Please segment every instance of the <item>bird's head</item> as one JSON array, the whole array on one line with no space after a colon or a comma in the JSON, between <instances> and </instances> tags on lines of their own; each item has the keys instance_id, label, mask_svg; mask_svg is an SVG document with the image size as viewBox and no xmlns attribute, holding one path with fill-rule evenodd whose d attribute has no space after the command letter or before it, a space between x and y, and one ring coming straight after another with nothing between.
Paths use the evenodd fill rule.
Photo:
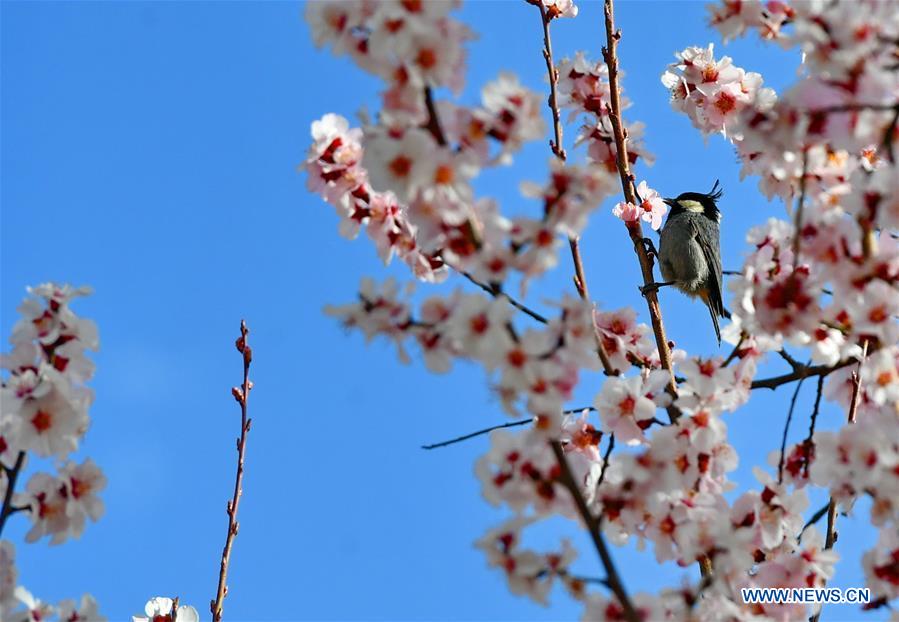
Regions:
<instances>
[{"instance_id":1,"label":"bird's head","mask_svg":"<svg viewBox=\"0 0 899 622\"><path fill-rule=\"evenodd\" d=\"M716 222L720 222L721 214L716 202L722 197L723 191L718 180L716 180L714 185L709 193L686 192L681 194L674 198L666 198L662 200L671 208L670 217L683 212L690 212L702 214L708 218Z\"/></svg>"}]
</instances>

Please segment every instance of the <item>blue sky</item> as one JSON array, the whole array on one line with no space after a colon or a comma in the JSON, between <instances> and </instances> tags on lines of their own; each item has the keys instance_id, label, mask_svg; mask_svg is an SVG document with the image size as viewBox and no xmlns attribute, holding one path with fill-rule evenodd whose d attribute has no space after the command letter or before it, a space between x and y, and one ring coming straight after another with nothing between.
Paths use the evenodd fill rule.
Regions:
<instances>
[{"instance_id":1,"label":"blue sky","mask_svg":"<svg viewBox=\"0 0 899 622\"><path fill-rule=\"evenodd\" d=\"M239 412L228 390L240 380L241 362L233 347L240 318L248 319L256 358L244 496L225 612L229 620L547 620L579 617L581 608L557 592L549 609L513 596L471 543L507 515L482 502L472 463L487 447L486 437L431 453L418 446L505 420L478 368L460 364L444 376L430 375L419 362L401 366L390 345L347 334L321 312L324 305L352 300L361 276L406 278L405 266L382 267L368 241L340 239L333 210L308 192L296 167L306 154L309 122L332 110L352 118L363 104L374 110L380 85L343 59L313 48L300 5L289 3L4 3L2 10L0 329L8 336L25 286L51 280L95 287L95 296L75 302L75 311L98 322L101 338L92 426L78 456L91 456L108 475L107 513L78 540L58 547L23 543L26 517L15 516L4 534L17 543L21 582L50 602L91 591L111 620L125 619L153 595L179 596L208 617L225 530ZM620 2L617 13L624 35L620 48L631 118L644 121L656 166L637 171L664 194L707 189L719 177L725 189L722 241L725 269L739 269L747 227L784 212L757 193L753 178L740 183L736 157L722 139L703 140L670 106L658 78L676 50L720 39L705 26L704 2ZM462 102L475 103L481 84L510 69L533 89L545 90L538 10L521 2L469 2L460 14L481 36L470 45L470 71ZM594 214L582 244L591 293L605 309L634 304L646 321L636 258L610 201ZM742 462L733 477L743 485L752 481L751 468L778 446L789 394L757 394L748 407L725 419ZM550 155L545 142L527 145L512 168L487 173L476 187L511 210L526 204L516 191L520 179L544 180ZM705 309L671 291L660 294L669 336L692 353L713 353L716 347ZM737 65L762 72L768 84L778 89L793 79L798 56L747 39L727 46ZM581 16L553 24L557 58L584 48L596 59L603 38L600 3L581 3ZM651 554L616 548L618 566L631 592L676 584L696 570L656 565ZM858 556L876 540L861 506L858 519L841 519L839 551L852 559L839 567L833 586L862 585ZM571 289L571 260L563 256L558 268L531 288L532 305ZM585 543L573 525L560 521L537 530L533 542L552 546L563 533ZM792 440L803 437L815 389L808 382L798 404ZM601 379L587 375L572 406L590 403ZM827 607L823 620L856 618L856 608ZM598 576L598 563L584 545L578 569ZM818 425L834 427L842 415L827 404ZM437 291L470 286L455 276ZM810 511L825 501L816 494Z\"/></svg>"}]
</instances>

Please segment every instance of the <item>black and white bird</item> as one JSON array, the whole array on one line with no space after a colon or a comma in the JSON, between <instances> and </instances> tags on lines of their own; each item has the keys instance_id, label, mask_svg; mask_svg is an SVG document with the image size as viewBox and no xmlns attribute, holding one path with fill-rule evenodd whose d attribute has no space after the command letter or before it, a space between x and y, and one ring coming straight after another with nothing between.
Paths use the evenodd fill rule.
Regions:
<instances>
[{"instance_id":1,"label":"black and white bird","mask_svg":"<svg viewBox=\"0 0 899 622\"><path fill-rule=\"evenodd\" d=\"M722 271L719 234L721 214L716 202L721 198L723 192L717 179L710 193L685 192L674 198L665 198L664 201L671 209L660 234L658 257L661 273L665 282L654 284L653 288L672 285L692 298L700 298L709 309L717 339L720 346L719 317L729 318L730 314L724 307L722 296Z\"/></svg>"}]
</instances>

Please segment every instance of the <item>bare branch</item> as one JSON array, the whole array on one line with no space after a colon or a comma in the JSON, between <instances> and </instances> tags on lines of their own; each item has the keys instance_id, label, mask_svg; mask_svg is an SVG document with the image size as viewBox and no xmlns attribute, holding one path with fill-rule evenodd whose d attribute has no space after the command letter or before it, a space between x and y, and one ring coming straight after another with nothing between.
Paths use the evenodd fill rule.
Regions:
<instances>
[{"instance_id":1,"label":"bare branch","mask_svg":"<svg viewBox=\"0 0 899 622\"><path fill-rule=\"evenodd\" d=\"M241 335L236 342L236 349L242 354L243 364L243 382L241 387L232 387L232 394L241 407L241 432L236 445L238 455L237 466L232 499L227 503L228 528L220 566L216 598L209 603L214 622L218 622L222 619L224 599L228 592L227 582L227 576L233 542L239 530L239 523L237 519L239 505L242 494L242 484L247 436L251 426L251 421L247 415L248 397L253 385L249 378L249 371L252 358L252 352L247 339L249 331L246 322L242 320L240 327Z\"/></svg>"},{"instance_id":2,"label":"bare branch","mask_svg":"<svg viewBox=\"0 0 899 622\"><path fill-rule=\"evenodd\" d=\"M804 147L803 152L802 172L800 179L800 192L796 208L794 230L792 249L793 253L793 271L795 272L799 264L802 223L803 212L806 194L806 182L808 162L808 149Z\"/></svg>"},{"instance_id":3,"label":"bare branch","mask_svg":"<svg viewBox=\"0 0 899 622\"><path fill-rule=\"evenodd\" d=\"M563 133L561 119L561 113L557 101L557 94L558 72L554 65L551 40L550 27L551 17L547 14L546 9L542 2L536 3L540 11L543 26L544 46L543 54L547 69L550 85L549 106L552 112L555 141L550 140L550 146L553 153L562 161L566 161L566 153L562 145Z\"/></svg>"},{"instance_id":4,"label":"bare branch","mask_svg":"<svg viewBox=\"0 0 899 622\"><path fill-rule=\"evenodd\" d=\"M440 146L446 146L448 143L439 121L439 119L433 99L431 87L427 86L424 90L424 94L426 106L428 113L428 120L425 127L432 135Z\"/></svg>"},{"instance_id":5,"label":"bare branch","mask_svg":"<svg viewBox=\"0 0 899 622\"><path fill-rule=\"evenodd\" d=\"M543 53L550 85L550 93L548 102L553 118L555 141L550 140L551 150L558 159L564 162L566 158L566 153L562 144L563 134L561 120L561 112L558 104L557 95L558 72L554 64L550 32L550 23L552 18L548 14L542 2L535 2L540 11L544 37L544 46ZM569 237L569 245L575 271L574 282L579 295L582 300L589 302L590 298L577 237ZM598 329L594 324L594 336L597 348L597 354L601 362L605 375L618 375L618 371L612 366Z\"/></svg>"},{"instance_id":6,"label":"bare branch","mask_svg":"<svg viewBox=\"0 0 899 622\"><path fill-rule=\"evenodd\" d=\"M737 358L740 352L740 349L746 338L746 332L740 334L740 338L735 346L723 363L721 367L726 367L736 358Z\"/></svg>"},{"instance_id":7,"label":"bare branch","mask_svg":"<svg viewBox=\"0 0 899 622\"><path fill-rule=\"evenodd\" d=\"M430 450L447 446L468 440L475 437L486 434L498 429L515 427L533 423L534 417L529 418L492 426L445 441L427 445L422 445L421 449Z\"/></svg>"},{"instance_id":8,"label":"bare branch","mask_svg":"<svg viewBox=\"0 0 899 622\"><path fill-rule=\"evenodd\" d=\"M801 542L801 537L808 528L815 524L827 513L830 506L830 501L816 511L810 518L803 527L799 534L798 538Z\"/></svg>"},{"instance_id":9,"label":"bare branch","mask_svg":"<svg viewBox=\"0 0 899 622\"><path fill-rule=\"evenodd\" d=\"M823 385L825 376L821 375L818 379L816 391L816 397L810 421L809 433L807 439L812 440L815 431L816 421L819 412L823 389Z\"/></svg>"},{"instance_id":10,"label":"bare branch","mask_svg":"<svg viewBox=\"0 0 899 622\"><path fill-rule=\"evenodd\" d=\"M793 415L798 396L805 378L802 378L798 383L791 399L783 433L780 453L780 457L778 465L778 483L783 483L783 472L788 434L790 425Z\"/></svg>"},{"instance_id":11,"label":"bare branch","mask_svg":"<svg viewBox=\"0 0 899 622\"><path fill-rule=\"evenodd\" d=\"M605 0L605 26L607 46L602 50L609 73L611 100L610 120L612 124L616 148L617 166L625 199L629 203L638 205L632 173L630 173L625 131L622 123L617 45L622 33L615 30L613 0ZM655 338L662 366L668 371L671 377L666 390L673 398L677 398L677 388L674 376L669 343L664 328L657 292L649 288L645 295ZM653 273L653 261L647 252L643 242L642 227L640 221L628 224L627 229L638 257L645 287L654 282ZM673 405L668 408L669 417L674 421L680 416L679 410Z\"/></svg>"},{"instance_id":12,"label":"bare branch","mask_svg":"<svg viewBox=\"0 0 899 622\"><path fill-rule=\"evenodd\" d=\"M615 445L615 439L614 434L609 434L609 440L606 451L603 456L603 460L596 486L597 491L602 484L604 480L610 457Z\"/></svg>"},{"instance_id":13,"label":"bare branch","mask_svg":"<svg viewBox=\"0 0 899 622\"><path fill-rule=\"evenodd\" d=\"M3 471L7 479L6 486L6 490L4 495L2 509L0 509L0 533L2 533L4 527L9 516L10 516L21 508L14 508L12 504L12 499L15 492L15 487L18 476L23 466L26 455L24 451L20 451L17 456L14 466L10 468L3 465Z\"/></svg>"},{"instance_id":14,"label":"bare branch","mask_svg":"<svg viewBox=\"0 0 899 622\"><path fill-rule=\"evenodd\" d=\"M494 297L501 297L507 300L509 304L541 323L548 324L547 318L511 297L507 294L497 285L489 285L481 282L476 279L469 273L464 271L459 271L464 277L477 286Z\"/></svg>"},{"instance_id":15,"label":"bare branch","mask_svg":"<svg viewBox=\"0 0 899 622\"><path fill-rule=\"evenodd\" d=\"M600 521L591 512L571 471L560 441L551 441L551 447L555 455L561 470L561 483L570 493L574 501L598 553L607 576L608 585L622 607L625 619L629 622L639 622L639 618L626 591L602 536Z\"/></svg>"},{"instance_id":16,"label":"bare branch","mask_svg":"<svg viewBox=\"0 0 899 622\"><path fill-rule=\"evenodd\" d=\"M858 368L852 373L853 390L847 420L850 425L855 423L859 402L861 386L861 369L867 357L869 343L865 339L861 358L858 362ZM836 531L837 507L836 501L832 495L828 503L827 515L827 524L825 540L825 550L832 550L837 539L838 535ZM810 618L810 622L818 622L823 606L815 615Z\"/></svg>"}]
</instances>

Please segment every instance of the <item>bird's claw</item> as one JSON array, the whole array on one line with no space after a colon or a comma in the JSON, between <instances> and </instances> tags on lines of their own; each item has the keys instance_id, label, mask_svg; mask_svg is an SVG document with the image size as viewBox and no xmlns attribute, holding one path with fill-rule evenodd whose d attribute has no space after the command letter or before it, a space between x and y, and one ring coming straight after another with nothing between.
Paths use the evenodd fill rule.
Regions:
<instances>
[{"instance_id":1,"label":"bird's claw","mask_svg":"<svg viewBox=\"0 0 899 622\"><path fill-rule=\"evenodd\" d=\"M656 293L661 285L657 283L652 283L642 286L638 286L639 292L640 290L641 295L646 296L650 293Z\"/></svg>"},{"instance_id":2,"label":"bird's claw","mask_svg":"<svg viewBox=\"0 0 899 622\"><path fill-rule=\"evenodd\" d=\"M644 250L648 255L658 258L658 253L653 242L649 237L644 237L642 240Z\"/></svg>"}]
</instances>

